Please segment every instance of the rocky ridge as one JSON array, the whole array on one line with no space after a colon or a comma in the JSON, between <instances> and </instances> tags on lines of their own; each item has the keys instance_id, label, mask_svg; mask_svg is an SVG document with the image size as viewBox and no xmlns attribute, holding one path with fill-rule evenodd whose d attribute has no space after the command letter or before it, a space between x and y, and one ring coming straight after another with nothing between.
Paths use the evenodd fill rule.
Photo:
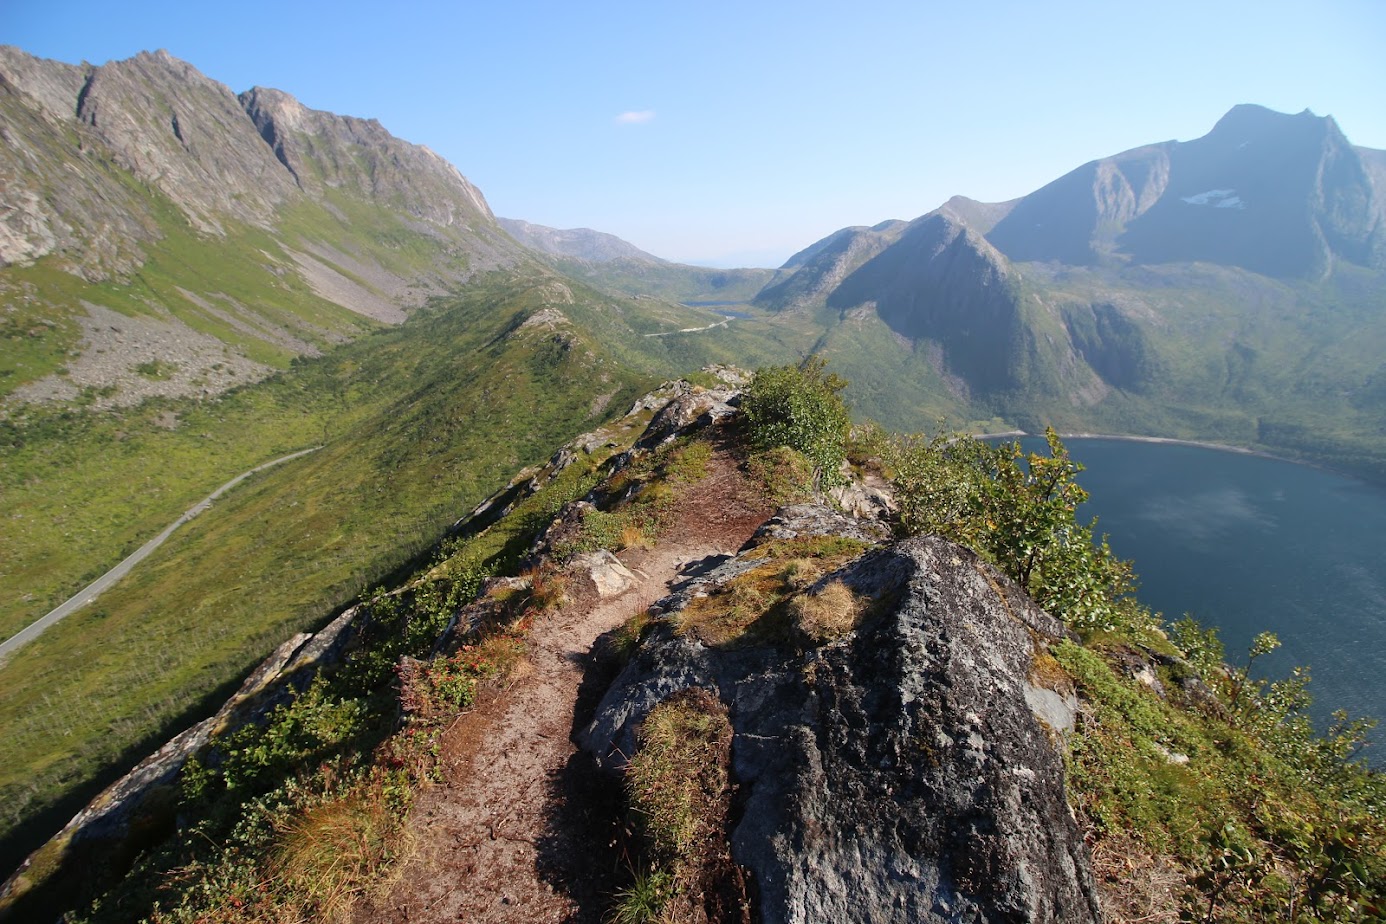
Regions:
<instances>
[{"instance_id":1,"label":"rocky ridge","mask_svg":"<svg viewBox=\"0 0 1386 924\"><path fill-rule=\"evenodd\" d=\"M129 362L111 371L111 358L84 366L80 382L40 377L20 364L6 372L15 401L69 400L75 387L118 394L97 404L133 404L152 394L215 394L273 371L264 356L312 355L377 323L398 324L416 307L476 274L526 261L525 251L499 228L481 192L437 153L392 137L378 122L311 110L281 91L257 87L239 95L162 50L98 66L41 60L14 47L0 46L0 174L7 196L0 218L0 288L9 304L0 324L41 331L52 352L73 359L103 351L128 355L107 337L91 335L101 310L153 315L173 330L156 349L128 353ZM98 288L52 282L46 276L11 272L38 264L90 284L117 283L131 295L120 302ZM187 372L152 388L133 374L136 366L153 361L174 364ZM210 330L226 352L212 361L178 343ZM127 284L152 259L160 266L150 278ZM234 382L219 374L228 364L240 367ZM215 254L216 241L227 241L228 254Z\"/></svg>"}]
</instances>

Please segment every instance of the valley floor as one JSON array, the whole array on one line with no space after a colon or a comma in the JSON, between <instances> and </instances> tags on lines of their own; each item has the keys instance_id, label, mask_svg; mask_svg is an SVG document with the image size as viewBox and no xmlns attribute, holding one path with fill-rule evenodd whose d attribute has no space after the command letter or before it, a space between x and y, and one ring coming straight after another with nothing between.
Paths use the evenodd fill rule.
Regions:
<instances>
[{"instance_id":1,"label":"valley floor","mask_svg":"<svg viewBox=\"0 0 1386 924\"><path fill-rule=\"evenodd\" d=\"M609 781L599 779L569 738L586 723L609 678L595 653L598 638L662 597L682 578L739 549L771 512L724 450L713 456L708 474L677 501L672 530L648 550L630 549L619 556L641 580L621 595L603 601L589 588L576 590L566 606L541 616L530 635L530 657L503 694L460 717L442 738L442 784L420 795L409 822L410 855L384 894L361 905L355 918L361 924L384 922L598 921L625 875L611 803L621 795Z\"/></svg>"}]
</instances>

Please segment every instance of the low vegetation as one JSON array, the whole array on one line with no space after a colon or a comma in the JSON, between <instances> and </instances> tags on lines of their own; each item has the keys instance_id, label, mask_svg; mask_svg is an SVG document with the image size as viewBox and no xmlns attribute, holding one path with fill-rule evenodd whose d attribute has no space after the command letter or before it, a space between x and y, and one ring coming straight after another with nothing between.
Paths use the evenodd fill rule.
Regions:
<instances>
[{"instance_id":1,"label":"low vegetation","mask_svg":"<svg viewBox=\"0 0 1386 924\"><path fill-rule=\"evenodd\" d=\"M211 489L205 485L216 448L225 446L242 469L326 436L322 450L253 478L179 531L125 580L26 647L0 671L0 828L7 858L15 865L113 777L161 741L205 715L251 667L295 632L315 626L372 587L426 555L453 522L522 467L547 457L556 443L599 424L654 382L617 367L579 337L533 330L506 337L507 327L538 308L543 290L508 277L477 281L467 296L417 316L401 328L380 333L204 408L170 403L182 415L175 431L162 430L154 407L106 417L46 413L0 425L0 438L10 440L3 469L5 514L21 516L38 548L63 542L63 533L97 535L100 525L148 501L164 519L128 541L137 546ZM3 582L22 578L30 566L54 566L32 549L14 559ZM59 521L40 518L45 493L60 496L77 484ZM138 434L139 448L113 438L124 420ZM161 469L147 466L151 450L164 454ZM93 551L77 543L72 565ZM7 533L0 543L7 550L19 541Z\"/></svg>"},{"instance_id":2,"label":"low vegetation","mask_svg":"<svg viewBox=\"0 0 1386 924\"><path fill-rule=\"evenodd\" d=\"M1017 443L992 446L966 436L926 439L871 435L895 481L903 531L940 533L986 556L1081 636L1085 644L1062 640L1043 659L1047 685L1076 688L1084 707L1077 731L1067 742L1070 799L1087 825L1108 912L1115 921L1382 921L1386 910L1386 779L1356 760L1372 722L1350 720L1341 712L1334 727L1317 736L1307 716L1306 672L1272 683L1253 678L1251 662L1279 644L1269 632L1259 637L1238 667L1227 668L1217 634L1186 619L1167 628L1134 597L1134 574L1075 515L1085 495L1073 480L1079 469L1051 429L1048 455L1022 453Z\"/></svg>"},{"instance_id":3,"label":"low vegetation","mask_svg":"<svg viewBox=\"0 0 1386 924\"><path fill-rule=\"evenodd\" d=\"M826 361L815 353L797 367L783 366L761 369L756 373L746 391L743 407L753 446L763 451L786 447L800 453L812 467L815 483L825 488L841 483L840 469L845 459L845 446L851 423L849 412L841 396L848 383L837 375L826 371Z\"/></svg>"},{"instance_id":4,"label":"low vegetation","mask_svg":"<svg viewBox=\"0 0 1386 924\"><path fill-rule=\"evenodd\" d=\"M630 886L619 894L609 919L620 924L690 920L735 921L746 914L744 890L739 889L729 851L728 830L731 797L730 758L732 731L725 707L709 692L696 688L677 692L652 709L637 734L637 748L625 773L627 800L637 833L639 863Z\"/></svg>"}]
</instances>

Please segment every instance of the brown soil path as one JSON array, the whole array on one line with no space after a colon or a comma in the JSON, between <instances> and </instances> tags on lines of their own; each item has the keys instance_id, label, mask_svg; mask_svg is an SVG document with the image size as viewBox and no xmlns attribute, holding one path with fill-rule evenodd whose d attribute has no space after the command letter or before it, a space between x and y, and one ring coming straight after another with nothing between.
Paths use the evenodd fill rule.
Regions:
<instances>
[{"instance_id":1,"label":"brown soil path","mask_svg":"<svg viewBox=\"0 0 1386 924\"><path fill-rule=\"evenodd\" d=\"M709 557L733 554L770 513L725 451L715 452L708 476L686 490L676 503L674 527L648 551L629 550L620 556L642 581L621 596L602 601L589 594L537 620L530 636L530 655L507 692L460 719L443 740L443 784L421 794L409 822L414 849L388 894L364 904L356 918L361 922L599 922L603 904L621 880L611 817L619 796L569 741L574 729L583 725L605 685L597 675L583 683L596 639L667 593L679 577Z\"/></svg>"}]
</instances>

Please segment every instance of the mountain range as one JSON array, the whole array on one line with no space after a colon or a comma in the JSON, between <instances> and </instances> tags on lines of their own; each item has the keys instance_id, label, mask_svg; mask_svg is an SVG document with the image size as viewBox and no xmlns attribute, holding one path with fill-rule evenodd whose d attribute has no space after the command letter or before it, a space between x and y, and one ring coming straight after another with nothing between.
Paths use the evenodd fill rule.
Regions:
<instances>
[{"instance_id":1,"label":"mountain range","mask_svg":"<svg viewBox=\"0 0 1386 924\"><path fill-rule=\"evenodd\" d=\"M996 204L955 197L925 216L846 228L804 248L781 267L720 270L670 263L600 231L551 229L494 216L481 192L439 155L391 136L378 122L310 110L279 89L230 90L162 51L94 67L49 61L0 47L0 304L0 517L0 632L8 636L84 586L217 485L267 459L317 445L322 449L264 474L175 536L131 581L62 624L0 670L0 781L6 861L19 859L169 730L204 712L288 634L308 629L427 554L463 512L578 433L592 430L661 380L716 362L751 367L821 354L847 379L853 412L893 427L1097 431L1211 440L1307 459L1386 481L1386 153L1351 145L1332 119L1238 105L1202 139L1154 144L1090 162L1021 199Z\"/></svg>"}]
</instances>

